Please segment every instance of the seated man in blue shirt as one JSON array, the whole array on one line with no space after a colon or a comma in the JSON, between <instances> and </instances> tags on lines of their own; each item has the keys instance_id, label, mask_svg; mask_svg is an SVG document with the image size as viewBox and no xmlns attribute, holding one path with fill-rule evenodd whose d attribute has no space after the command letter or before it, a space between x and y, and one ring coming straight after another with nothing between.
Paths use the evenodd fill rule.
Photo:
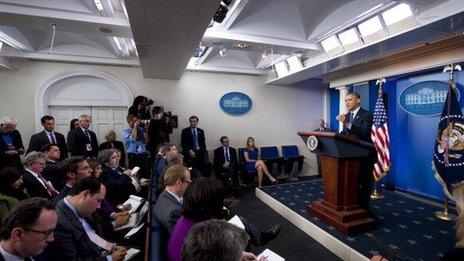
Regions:
<instances>
[{"instance_id":1,"label":"seated man in blue shirt","mask_svg":"<svg viewBox=\"0 0 464 261\"><path fill-rule=\"evenodd\" d=\"M106 190L105 186L95 177L86 177L73 186L68 196L59 201L56 207L56 212L58 216L58 223L55 229L54 234L55 239L48 250L51 260L104 260L105 258L110 261L122 261L127 253L126 248L119 246L107 241L101 237L102 234L100 226L91 218L91 214L95 212L100 205L101 201L105 198Z\"/></svg>"},{"instance_id":2,"label":"seated man in blue shirt","mask_svg":"<svg viewBox=\"0 0 464 261\"><path fill-rule=\"evenodd\" d=\"M129 165L129 169L132 169L137 166L140 168L139 173L139 177L148 178L149 174L147 170L147 153L145 145L147 138L147 136L143 128L139 127L142 122L135 116L130 113L127 117L127 121L129 125L129 128L126 128L123 132L124 142L126 146L128 155Z\"/></svg>"}]
</instances>

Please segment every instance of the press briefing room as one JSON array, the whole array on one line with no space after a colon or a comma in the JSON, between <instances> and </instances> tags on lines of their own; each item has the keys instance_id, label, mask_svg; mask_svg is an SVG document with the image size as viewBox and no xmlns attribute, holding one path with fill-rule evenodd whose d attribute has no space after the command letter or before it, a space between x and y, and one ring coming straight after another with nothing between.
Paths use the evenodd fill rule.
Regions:
<instances>
[{"instance_id":1,"label":"press briefing room","mask_svg":"<svg viewBox=\"0 0 464 261\"><path fill-rule=\"evenodd\" d=\"M57 260L230 261L333 260L464 260L464 0L183 0L0 0L0 260Z\"/></svg>"}]
</instances>

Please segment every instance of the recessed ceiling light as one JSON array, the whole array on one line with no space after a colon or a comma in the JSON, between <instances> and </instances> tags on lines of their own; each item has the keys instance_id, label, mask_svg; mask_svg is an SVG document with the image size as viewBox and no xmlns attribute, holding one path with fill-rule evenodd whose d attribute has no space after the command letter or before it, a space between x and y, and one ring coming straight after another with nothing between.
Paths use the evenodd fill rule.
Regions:
<instances>
[{"instance_id":1,"label":"recessed ceiling light","mask_svg":"<svg viewBox=\"0 0 464 261\"><path fill-rule=\"evenodd\" d=\"M236 42L233 44L234 49L235 48L243 49L249 47L251 46L248 44Z\"/></svg>"},{"instance_id":2,"label":"recessed ceiling light","mask_svg":"<svg viewBox=\"0 0 464 261\"><path fill-rule=\"evenodd\" d=\"M105 27L97 27L97 30L104 33L109 34L114 32L110 29Z\"/></svg>"}]
</instances>

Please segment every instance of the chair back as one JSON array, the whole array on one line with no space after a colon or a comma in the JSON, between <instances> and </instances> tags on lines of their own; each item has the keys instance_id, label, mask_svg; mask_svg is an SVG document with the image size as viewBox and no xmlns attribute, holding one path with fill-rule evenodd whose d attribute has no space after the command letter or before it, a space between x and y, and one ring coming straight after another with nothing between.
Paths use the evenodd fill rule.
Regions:
<instances>
[{"instance_id":1,"label":"chair back","mask_svg":"<svg viewBox=\"0 0 464 261\"><path fill-rule=\"evenodd\" d=\"M285 158L291 158L298 157L300 156L298 148L296 145L285 145L281 147L282 149L282 156Z\"/></svg>"},{"instance_id":2,"label":"chair back","mask_svg":"<svg viewBox=\"0 0 464 261\"><path fill-rule=\"evenodd\" d=\"M275 146L272 146L268 147L261 147L260 152L261 150L261 155L263 160L275 159L279 158L278 148Z\"/></svg>"}]
</instances>

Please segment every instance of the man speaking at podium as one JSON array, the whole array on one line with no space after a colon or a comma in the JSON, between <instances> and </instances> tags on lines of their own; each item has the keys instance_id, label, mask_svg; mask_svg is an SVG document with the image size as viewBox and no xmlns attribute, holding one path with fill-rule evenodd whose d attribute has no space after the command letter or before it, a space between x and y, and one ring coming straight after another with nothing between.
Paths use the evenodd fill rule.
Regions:
<instances>
[{"instance_id":1,"label":"man speaking at podium","mask_svg":"<svg viewBox=\"0 0 464 261\"><path fill-rule=\"evenodd\" d=\"M337 120L343 123L343 129L342 134L356 138L369 143L373 143L370 136L371 129L373 122L373 117L371 113L365 110L360 107L361 98L359 94L355 92L347 94L345 101L345 104L348 110L347 114L337 115ZM367 159L361 161L359 174L358 187L358 204L362 209L369 210L369 203L372 190L373 175L372 175L375 158L375 151L373 146L372 150Z\"/></svg>"}]
</instances>

